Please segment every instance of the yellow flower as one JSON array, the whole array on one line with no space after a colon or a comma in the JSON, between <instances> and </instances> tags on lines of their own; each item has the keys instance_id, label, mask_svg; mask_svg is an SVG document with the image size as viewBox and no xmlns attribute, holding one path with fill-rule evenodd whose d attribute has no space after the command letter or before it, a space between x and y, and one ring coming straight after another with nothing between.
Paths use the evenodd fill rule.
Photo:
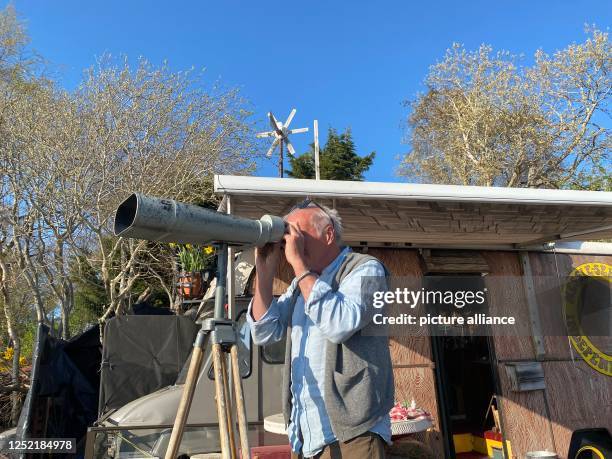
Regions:
<instances>
[{"instance_id":1,"label":"yellow flower","mask_svg":"<svg viewBox=\"0 0 612 459\"><path fill-rule=\"evenodd\" d=\"M177 244L175 243L169 243L169 246L172 248L176 248Z\"/></svg>"},{"instance_id":2,"label":"yellow flower","mask_svg":"<svg viewBox=\"0 0 612 459\"><path fill-rule=\"evenodd\" d=\"M208 255L212 254L214 251L214 247L210 246L207 246L203 248L205 254Z\"/></svg>"},{"instance_id":3,"label":"yellow flower","mask_svg":"<svg viewBox=\"0 0 612 459\"><path fill-rule=\"evenodd\" d=\"M189 251L190 250L193 248L191 244L186 244L185 248L186 247Z\"/></svg>"},{"instance_id":4,"label":"yellow flower","mask_svg":"<svg viewBox=\"0 0 612 459\"><path fill-rule=\"evenodd\" d=\"M9 347L0 355L6 362L0 362L0 369L4 369L6 370L10 368L14 353L13 347ZM20 356L19 361L19 365L24 366L28 363L27 362L24 356Z\"/></svg>"},{"instance_id":5,"label":"yellow flower","mask_svg":"<svg viewBox=\"0 0 612 459\"><path fill-rule=\"evenodd\" d=\"M4 352L2 355L3 359L9 361L7 360L12 360L14 350L12 347L8 347Z\"/></svg>"}]
</instances>

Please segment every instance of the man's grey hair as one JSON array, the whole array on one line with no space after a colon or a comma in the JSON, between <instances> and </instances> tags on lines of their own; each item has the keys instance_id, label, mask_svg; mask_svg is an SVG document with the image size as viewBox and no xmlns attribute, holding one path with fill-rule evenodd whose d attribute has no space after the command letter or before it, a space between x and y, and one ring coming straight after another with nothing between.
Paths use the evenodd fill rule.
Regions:
<instances>
[{"instance_id":1,"label":"man's grey hair","mask_svg":"<svg viewBox=\"0 0 612 459\"><path fill-rule=\"evenodd\" d=\"M315 218L313 224L316 228L318 232L322 234L326 226L331 224L334 230L334 240L338 245L342 245L342 239L343 231L342 220L337 210L317 203L317 205L309 205L307 209L316 209ZM284 219L289 215L287 214Z\"/></svg>"},{"instance_id":2,"label":"man's grey hair","mask_svg":"<svg viewBox=\"0 0 612 459\"><path fill-rule=\"evenodd\" d=\"M334 230L334 240L338 245L342 245L342 235L343 231L342 220L337 210L319 204L323 210L319 209L317 213L316 212L317 217L315 220L314 224L319 232L322 233L327 225L331 224ZM312 206L315 208L317 206Z\"/></svg>"}]
</instances>

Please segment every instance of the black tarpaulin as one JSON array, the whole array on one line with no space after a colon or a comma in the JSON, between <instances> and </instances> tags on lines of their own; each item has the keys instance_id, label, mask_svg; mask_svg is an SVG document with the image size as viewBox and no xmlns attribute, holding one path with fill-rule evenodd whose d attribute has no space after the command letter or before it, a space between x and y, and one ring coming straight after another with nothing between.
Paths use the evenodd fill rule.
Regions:
<instances>
[{"instance_id":1,"label":"black tarpaulin","mask_svg":"<svg viewBox=\"0 0 612 459\"><path fill-rule=\"evenodd\" d=\"M100 416L111 409L118 408L133 400L174 383L193 345L199 326L189 317L158 315L154 316L140 315L128 315L113 318L106 323L101 369L99 410Z\"/></svg>"},{"instance_id":2,"label":"black tarpaulin","mask_svg":"<svg viewBox=\"0 0 612 459\"><path fill-rule=\"evenodd\" d=\"M97 326L67 342L49 335L49 327L39 324L37 331L35 346L32 361L31 386L26 397L18 422L16 436L21 439L32 438L75 438L80 441L87 429L96 419L97 390L95 373L91 374L92 366L98 364L100 356L100 344L93 338L99 334Z\"/></svg>"}]
</instances>

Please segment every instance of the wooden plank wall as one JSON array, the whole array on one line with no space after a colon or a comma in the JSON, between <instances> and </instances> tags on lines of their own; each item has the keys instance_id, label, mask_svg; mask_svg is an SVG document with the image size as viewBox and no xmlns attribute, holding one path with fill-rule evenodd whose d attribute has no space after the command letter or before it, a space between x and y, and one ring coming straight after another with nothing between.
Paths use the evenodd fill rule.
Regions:
<instances>
[{"instance_id":1,"label":"wooden plank wall","mask_svg":"<svg viewBox=\"0 0 612 459\"><path fill-rule=\"evenodd\" d=\"M553 449L553 442L550 424L547 419L546 404L543 391L519 392L510 392L510 383L507 377L504 362L522 360L535 360L535 353L532 340L526 337L498 336L493 339L495 352L498 363L497 370L500 379L501 393L499 401L503 427L506 439L510 441L513 454L522 459L527 451ZM521 278L522 269L517 252L481 252L489 265L489 274L485 279L486 284L496 286L489 289L490 315L511 315L524 318L529 316L527 303ZM506 276L509 282L498 282L491 278Z\"/></svg>"},{"instance_id":2,"label":"wooden plank wall","mask_svg":"<svg viewBox=\"0 0 612 459\"><path fill-rule=\"evenodd\" d=\"M390 338L390 349L394 368L395 386L395 400L410 402L413 398L418 406L432 414L434 421L434 428L420 439L426 442L433 451L436 458L444 457L443 439L440 429L435 377L435 368L432 357L431 342L429 337L396 336ZM423 272L420 258L416 250L400 249L379 249L369 249L368 254L375 256L384 264L393 276L409 276L422 277Z\"/></svg>"},{"instance_id":3,"label":"wooden plank wall","mask_svg":"<svg viewBox=\"0 0 612 459\"><path fill-rule=\"evenodd\" d=\"M546 382L545 394L549 409L555 446L560 458L566 458L572 433L574 430L592 427L605 427L612 433L612 377L600 373L589 367L575 351L566 337L546 337L545 344L546 355L543 363ZM596 262L612 264L612 257L574 254L554 254L532 253L530 257L534 276L556 276L558 271L561 276L566 276L575 268L583 263ZM597 337L592 340L609 354L612 349L612 342L611 338Z\"/></svg>"},{"instance_id":4,"label":"wooden plank wall","mask_svg":"<svg viewBox=\"0 0 612 459\"><path fill-rule=\"evenodd\" d=\"M532 339L521 337L494 337L494 346L498 362L498 372L502 391L501 408L502 420L506 434L512 445L513 455L521 459L528 450L546 449L556 451L560 458L566 458L572 433L576 429L592 427L607 427L612 433L612 378L594 371L573 351L567 338L547 335L544 339L545 353L543 365L547 389L527 392L512 392L505 368L505 362L528 360L536 360ZM612 265L612 257L558 254L553 254L531 253L530 257L536 290L547 280L546 276L557 276L557 266L562 276L568 274L574 267L586 262L606 262ZM529 316L524 290L521 281L517 279L501 288L490 290L491 314L512 313L525 321ZM491 269L489 276L523 275L517 252L482 252ZM552 319L544 314L543 324Z\"/></svg>"}]
</instances>

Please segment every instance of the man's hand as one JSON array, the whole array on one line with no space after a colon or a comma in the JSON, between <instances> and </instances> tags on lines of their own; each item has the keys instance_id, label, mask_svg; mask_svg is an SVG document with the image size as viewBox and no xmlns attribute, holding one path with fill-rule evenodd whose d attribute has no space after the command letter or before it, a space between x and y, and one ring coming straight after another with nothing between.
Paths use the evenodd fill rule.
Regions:
<instances>
[{"instance_id":1,"label":"man's hand","mask_svg":"<svg viewBox=\"0 0 612 459\"><path fill-rule=\"evenodd\" d=\"M279 241L278 243L267 244L261 248L256 248L255 253L256 275L255 289L252 307L252 315L254 320L259 320L266 312L273 298L273 280L278 268L281 250L281 245Z\"/></svg>"},{"instance_id":2,"label":"man's hand","mask_svg":"<svg viewBox=\"0 0 612 459\"><path fill-rule=\"evenodd\" d=\"M295 276L298 276L309 269L305 262L304 249L304 235L296 225L292 223L288 223L289 232L284 235L285 247L285 256L287 261L293 268Z\"/></svg>"},{"instance_id":3,"label":"man's hand","mask_svg":"<svg viewBox=\"0 0 612 459\"><path fill-rule=\"evenodd\" d=\"M304 236L299 227L291 223L288 223L289 233L284 235L285 247L285 256L288 262L292 267L296 277L310 270L310 267L306 264L304 252ZM305 302L307 302L313 287L318 277L317 275L313 274L305 277L299 283L299 287Z\"/></svg>"},{"instance_id":4,"label":"man's hand","mask_svg":"<svg viewBox=\"0 0 612 459\"><path fill-rule=\"evenodd\" d=\"M255 257L256 271L258 275L265 279L272 279L276 273L279 264L281 249L281 242L269 243L262 247L255 250Z\"/></svg>"}]
</instances>

